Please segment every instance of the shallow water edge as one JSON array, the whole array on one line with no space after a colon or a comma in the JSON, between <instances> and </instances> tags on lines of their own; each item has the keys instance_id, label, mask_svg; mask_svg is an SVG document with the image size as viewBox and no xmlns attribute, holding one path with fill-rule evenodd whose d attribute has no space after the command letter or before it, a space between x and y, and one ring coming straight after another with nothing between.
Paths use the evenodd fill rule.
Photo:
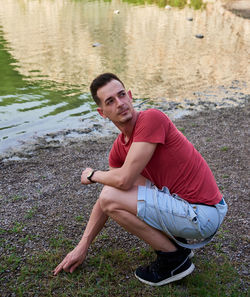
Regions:
<instances>
[{"instance_id":1,"label":"shallow water edge","mask_svg":"<svg viewBox=\"0 0 250 297\"><path fill-rule=\"evenodd\" d=\"M13 146L0 153L0 162L27 160L35 154L39 153L39 150L49 149L47 148L56 149L65 146L76 144L80 144L84 142L99 141L101 142L115 138L119 132L117 128L109 121L101 119L92 122L92 127L82 128L64 129L59 131L47 133L44 135L33 137L19 142L18 145ZM163 106L161 103L152 105L147 101L142 102L135 107L138 111L150 108L158 108L168 115L173 122L185 121L189 121L194 117L202 117L206 114L217 113L223 117L223 111L230 109L247 108L249 106L250 94L243 93L236 87L232 85L231 88L226 89L222 87L220 88L221 94L217 89L217 92L198 92L194 93L197 97L197 102L195 106L193 105L193 101L185 106L185 108L178 103L169 101L168 106ZM216 99L216 96L220 96L223 94L224 97L220 104L216 103L216 100L207 100L208 97Z\"/></svg>"}]
</instances>

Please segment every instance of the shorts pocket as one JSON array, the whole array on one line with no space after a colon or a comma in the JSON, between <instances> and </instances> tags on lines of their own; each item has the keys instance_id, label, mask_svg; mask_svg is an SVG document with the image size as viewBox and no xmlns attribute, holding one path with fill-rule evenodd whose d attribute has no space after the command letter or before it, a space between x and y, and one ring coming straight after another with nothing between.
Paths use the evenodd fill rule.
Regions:
<instances>
[{"instance_id":1,"label":"shorts pocket","mask_svg":"<svg viewBox=\"0 0 250 297\"><path fill-rule=\"evenodd\" d=\"M200 227L200 231L203 238L206 238L214 234L216 231L218 227L219 223L219 218L217 210L215 207L208 206L202 205L195 205L197 210L196 209L197 216L199 223Z\"/></svg>"},{"instance_id":2,"label":"shorts pocket","mask_svg":"<svg viewBox=\"0 0 250 297\"><path fill-rule=\"evenodd\" d=\"M166 224L167 227L172 235L191 239L201 239L202 237L200 231L199 221L196 213L190 204L178 197L171 197L165 201L166 206L161 209L161 213L163 220ZM165 209L165 214L163 210L163 209Z\"/></svg>"},{"instance_id":3,"label":"shorts pocket","mask_svg":"<svg viewBox=\"0 0 250 297\"><path fill-rule=\"evenodd\" d=\"M172 196L167 203L167 211L173 215L179 217L187 218L191 221L196 221L197 214L195 212L190 204L177 196Z\"/></svg>"}]
</instances>

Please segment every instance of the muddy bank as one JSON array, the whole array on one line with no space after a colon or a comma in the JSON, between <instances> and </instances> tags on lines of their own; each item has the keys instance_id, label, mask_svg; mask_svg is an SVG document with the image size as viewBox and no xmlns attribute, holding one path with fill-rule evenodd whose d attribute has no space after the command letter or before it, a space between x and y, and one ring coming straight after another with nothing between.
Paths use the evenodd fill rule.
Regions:
<instances>
[{"instance_id":1,"label":"muddy bank","mask_svg":"<svg viewBox=\"0 0 250 297\"><path fill-rule=\"evenodd\" d=\"M64 146L46 147L35 150L33 154L25 156L26 160L0 162L0 220L1 236L6 243L0 249L0 254L4 253L8 255L12 252L4 247L10 245L16 247L16 252L22 259L15 273L15 278L19 271L21 266L25 263L26 259L36 253L49 250L50 238L55 237L61 229L65 236L77 243L86 224L92 208L98 196L101 186L97 184L86 186L80 184L81 170L87 166L104 170L108 168L107 160L114 136L106 138L101 138L94 141L82 141ZM226 255L239 272L242 283L242 289L246 288L246 277L248 273L249 235L248 213L249 209L249 115L250 110L249 103L244 107L228 108L215 111L204 112L175 121L176 126L180 129L202 154L210 166L229 206L229 212L221 229L212 243L196 252L197 256L207 254L212 257L222 253ZM98 238L94 245L116 248L137 246L139 248L146 245L141 241L125 232L110 220L105 228L105 236ZM11 275L5 271L1 277L2 286ZM34 239L26 242L20 241L28 235ZM21 232L3 232L20 227Z\"/></svg>"}]
</instances>

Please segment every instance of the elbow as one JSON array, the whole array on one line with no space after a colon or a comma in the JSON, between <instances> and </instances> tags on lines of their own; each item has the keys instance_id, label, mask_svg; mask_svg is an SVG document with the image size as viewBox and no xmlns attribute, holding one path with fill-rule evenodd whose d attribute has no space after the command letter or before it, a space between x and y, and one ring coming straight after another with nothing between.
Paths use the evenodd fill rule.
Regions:
<instances>
[{"instance_id":1,"label":"elbow","mask_svg":"<svg viewBox=\"0 0 250 297\"><path fill-rule=\"evenodd\" d=\"M133 186L133 183L125 177L120 177L118 183L118 187L116 187L120 189L121 190L126 191L130 190Z\"/></svg>"},{"instance_id":2,"label":"elbow","mask_svg":"<svg viewBox=\"0 0 250 297\"><path fill-rule=\"evenodd\" d=\"M121 186L123 187L119 188L124 191L128 191L129 190L134 186L130 184L125 184Z\"/></svg>"}]
</instances>

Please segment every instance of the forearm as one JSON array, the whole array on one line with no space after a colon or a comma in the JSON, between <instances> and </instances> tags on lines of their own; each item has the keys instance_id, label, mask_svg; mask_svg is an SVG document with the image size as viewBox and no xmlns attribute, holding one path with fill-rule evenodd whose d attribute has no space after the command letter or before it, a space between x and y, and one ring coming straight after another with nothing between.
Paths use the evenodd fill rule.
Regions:
<instances>
[{"instance_id":1,"label":"forearm","mask_svg":"<svg viewBox=\"0 0 250 297\"><path fill-rule=\"evenodd\" d=\"M122 168L116 168L118 169L114 169L107 171L101 171L99 170L95 172L92 178L93 181L96 182L123 190L128 190L132 187L134 183L132 178L130 178L131 176L127 171Z\"/></svg>"},{"instance_id":2,"label":"forearm","mask_svg":"<svg viewBox=\"0 0 250 297\"><path fill-rule=\"evenodd\" d=\"M92 177L91 176L92 181L96 182L123 190L130 190L133 186L140 175L152 157L158 143L136 142L131 144L131 146L122 167L113 169L108 171L96 171ZM82 183L86 185L86 179L88 175L92 169L88 168L83 172L82 179Z\"/></svg>"},{"instance_id":3,"label":"forearm","mask_svg":"<svg viewBox=\"0 0 250 297\"><path fill-rule=\"evenodd\" d=\"M81 239L78 245L82 247L85 252L88 248L92 242L98 234L102 229L106 222L108 218L108 217L101 209L99 200L98 199L92 210L87 226Z\"/></svg>"},{"instance_id":4,"label":"forearm","mask_svg":"<svg viewBox=\"0 0 250 297\"><path fill-rule=\"evenodd\" d=\"M108 217L102 212L99 201L98 199L93 209L86 228L83 236L78 245L69 253L67 255L63 260L54 270L54 275L57 275L60 271L64 270L64 271L72 273L84 260L86 256L88 248L91 243L103 227Z\"/></svg>"}]
</instances>

